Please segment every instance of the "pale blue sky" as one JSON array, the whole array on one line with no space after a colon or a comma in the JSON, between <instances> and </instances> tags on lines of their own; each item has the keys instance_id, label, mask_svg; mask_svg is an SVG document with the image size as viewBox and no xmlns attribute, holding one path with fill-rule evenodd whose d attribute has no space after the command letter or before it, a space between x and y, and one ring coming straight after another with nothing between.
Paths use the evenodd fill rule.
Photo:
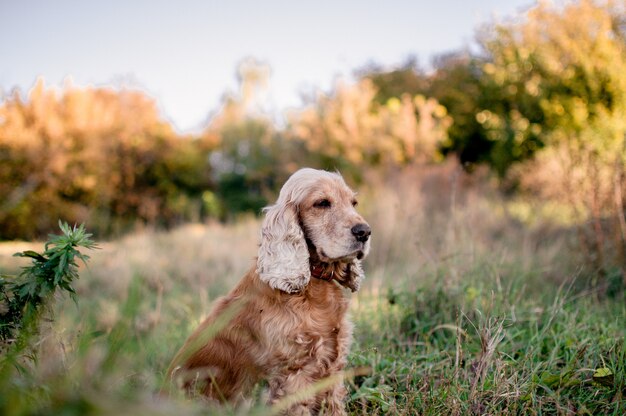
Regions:
<instances>
[{"instance_id":1,"label":"pale blue sky","mask_svg":"<svg viewBox=\"0 0 626 416\"><path fill-rule=\"evenodd\" d=\"M164 116L182 131L196 130L205 123L210 112L216 110L225 91L236 89L235 67L243 58L251 56L270 64L272 71L270 103L276 111L300 105L300 91L310 91L314 88L330 89L337 76L348 76L371 60L389 67L403 62L413 54L424 67L434 55L471 45L476 29L482 23L513 16L533 5L533 0L487 0L371 1L367 0L267 1L134 0L120 1L55 0L43 1L21 0L0 0L0 89L5 93L16 87L28 92L38 76L43 76L49 85L61 85L67 76L71 76L75 85L118 85L123 82L139 86L158 101Z\"/></svg>"}]
</instances>

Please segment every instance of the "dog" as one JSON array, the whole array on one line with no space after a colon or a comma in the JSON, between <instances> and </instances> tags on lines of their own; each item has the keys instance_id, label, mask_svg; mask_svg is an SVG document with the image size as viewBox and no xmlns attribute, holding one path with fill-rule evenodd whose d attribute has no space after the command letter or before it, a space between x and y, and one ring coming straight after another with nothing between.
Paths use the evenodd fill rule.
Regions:
<instances>
[{"instance_id":1,"label":"dog","mask_svg":"<svg viewBox=\"0 0 626 416\"><path fill-rule=\"evenodd\" d=\"M299 397L286 408L286 413L304 415L320 413L338 415L346 414L344 400L346 392L341 376L350 348L353 327L348 314L350 291L357 292L364 277L361 261L369 253L371 228L355 208L357 204L355 194L346 184L340 174L303 167L295 173L284 183L276 204L265 208L257 261L232 291L218 300L209 316L189 338L170 366L169 377L177 378L188 392L195 390L211 399L233 402L243 399L259 381L267 382L270 405L306 391L312 391L305 397ZM322 380L330 380L330 387L318 388Z\"/></svg>"}]
</instances>

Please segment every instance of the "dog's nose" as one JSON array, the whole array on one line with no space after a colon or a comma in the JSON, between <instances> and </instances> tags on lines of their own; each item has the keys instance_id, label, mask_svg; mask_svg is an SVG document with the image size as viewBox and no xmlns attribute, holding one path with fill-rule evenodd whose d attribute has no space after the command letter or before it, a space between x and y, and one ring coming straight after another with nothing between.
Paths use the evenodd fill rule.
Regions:
<instances>
[{"instance_id":1,"label":"dog's nose","mask_svg":"<svg viewBox=\"0 0 626 416\"><path fill-rule=\"evenodd\" d=\"M364 223L360 223L351 228L352 233L358 241L362 242L366 242L369 238L371 234L371 229L369 225Z\"/></svg>"}]
</instances>

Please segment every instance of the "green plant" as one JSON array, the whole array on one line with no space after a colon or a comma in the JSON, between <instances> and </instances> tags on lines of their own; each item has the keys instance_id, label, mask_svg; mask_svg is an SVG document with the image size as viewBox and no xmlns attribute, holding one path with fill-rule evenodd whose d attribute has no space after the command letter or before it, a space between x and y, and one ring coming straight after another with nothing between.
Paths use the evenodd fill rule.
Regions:
<instances>
[{"instance_id":1,"label":"green plant","mask_svg":"<svg viewBox=\"0 0 626 416\"><path fill-rule=\"evenodd\" d=\"M71 283L79 278L78 271L77 258L86 264L89 256L81 253L77 248L97 249L97 244L90 239L91 234L86 233L84 225L71 227L66 223L59 222L62 235L49 235L49 240L45 245L45 250L42 254L29 250L17 253L13 256L31 258L31 265L23 268L19 276L0 276L0 343L10 343L17 339L23 343L29 334L36 330L40 316L48 301L59 288L69 293L71 298L76 302L76 293Z\"/></svg>"}]
</instances>

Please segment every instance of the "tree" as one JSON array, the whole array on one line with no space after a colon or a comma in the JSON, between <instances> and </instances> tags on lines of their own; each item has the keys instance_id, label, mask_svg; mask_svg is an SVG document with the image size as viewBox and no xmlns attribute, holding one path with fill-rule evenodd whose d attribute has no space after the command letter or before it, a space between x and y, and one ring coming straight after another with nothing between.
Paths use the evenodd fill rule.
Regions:
<instances>
[{"instance_id":1,"label":"tree","mask_svg":"<svg viewBox=\"0 0 626 416\"><path fill-rule=\"evenodd\" d=\"M100 233L109 233L139 222L154 225L170 225L184 219L197 218L203 190L210 186L206 157L207 151L200 142L176 135L170 125L162 120L155 102L140 91L102 88L79 88L69 84L60 89L48 88L41 78L25 99L18 91L0 103L0 238L37 238L54 229L59 218L72 222L88 222L91 229Z\"/></svg>"},{"instance_id":2,"label":"tree","mask_svg":"<svg viewBox=\"0 0 626 416\"><path fill-rule=\"evenodd\" d=\"M402 165L417 162L431 162L439 158L438 146L445 138L449 120L445 108L435 100L419 95L404 94L399 97L391 97L384 104L377 101L378 90L372 81L366 78L352 84L339 82L331 95L319 94L315 100L303 109L292 113L289 118L289 131L291 137L302 141L312 156L317 158L323 168L349 170L353 167Z\"/></svg>"},{"instance_id":3,"label":"tree","mask_svg":"<svg viewBox=\"0 0 626 416\"><path fill-rule=\"evenodd\" d=\"M533 172L525 170L522 178L527 184L543 191L546 196L568 201L581 218L590 218L592 226L591 251L599 267L606 268L611 258L624 264L626 245L626 226L624 222L624 203L626 148L626 33L626 2L580 0L560 7L542 3L530 10L522 21L498 26L494 32L484 34L482 40L487 56L484 66L485 82L504 93L491 106L487 106L476 116L500 146L510 145L513 151L518 153L526 151L531 155L543 147L532 166ZM613 230L615 244L609 248L606 229ZM613 218L612 226L604 227L607 218Z\"/></svg>"},{"instance_id":4,"label":"tree","mask_svg":"<svg viewBox=\"0 0 626 416\"><path fill-rule=\"evenodd\" d=\"M500 175L504 176L512 163L527 159L539 145L535 135L522 145L516 147L512 132L493 131L491 123L484 123L489 119L493 122L490 111L481 111L487 108L505 108L511 105L518 106L528 102L517 93L523 90L504 91L485 77L483 68L486 61L485 56L475 56L466 51L459 51L438 56L433 61L433 71L428 74L419 71L413 63L387 72L373 65L360 73L363 78L371 80L378 90L375 100L383 104L392 97L400 97L404 94L421 95L435 99L446 108L450 121L446 139L439 142L440 152L445 155L456 154L464 168L469 168L478 163L486 163Z\"/></svg>"},{"instance_id":5,"label":"tree","mask_svg":"<svg viewBox=\"0 0 626 416\"><path fill-rule=\"evenodd\" d=\"M269 85L270 69L268 65L250 58L241 62L238 68L237 77L239 84L239 92L226 94L221 109L212 119L203 134L205 138L212 138L213 147L209 157L213 180L216 185L216 195L220 203L219 211L221 219L228 219L242 212L258 214L267 203L275 189L298 166L289 158L293 155L289 146L275 126L267 111L266 93Z\"/></svg>"},{"instance_id":6,"label":"tree","mask_svg":"<svg viewBox=\"0 0 626 416\"><path fill-rule=\"evenodd\" d=\"M431 96L427 94L429 83L429 77L425 75L419 67L415 58L411 57L403 64L396 68L388 70L381 66L375 63L371 63L355 72L359 79L369 79L374 85L377 91L374 100L383 106L389 99L401 97L402 95L407 94L414 96L419 94Z\"/></svg>"}]
</instances>

